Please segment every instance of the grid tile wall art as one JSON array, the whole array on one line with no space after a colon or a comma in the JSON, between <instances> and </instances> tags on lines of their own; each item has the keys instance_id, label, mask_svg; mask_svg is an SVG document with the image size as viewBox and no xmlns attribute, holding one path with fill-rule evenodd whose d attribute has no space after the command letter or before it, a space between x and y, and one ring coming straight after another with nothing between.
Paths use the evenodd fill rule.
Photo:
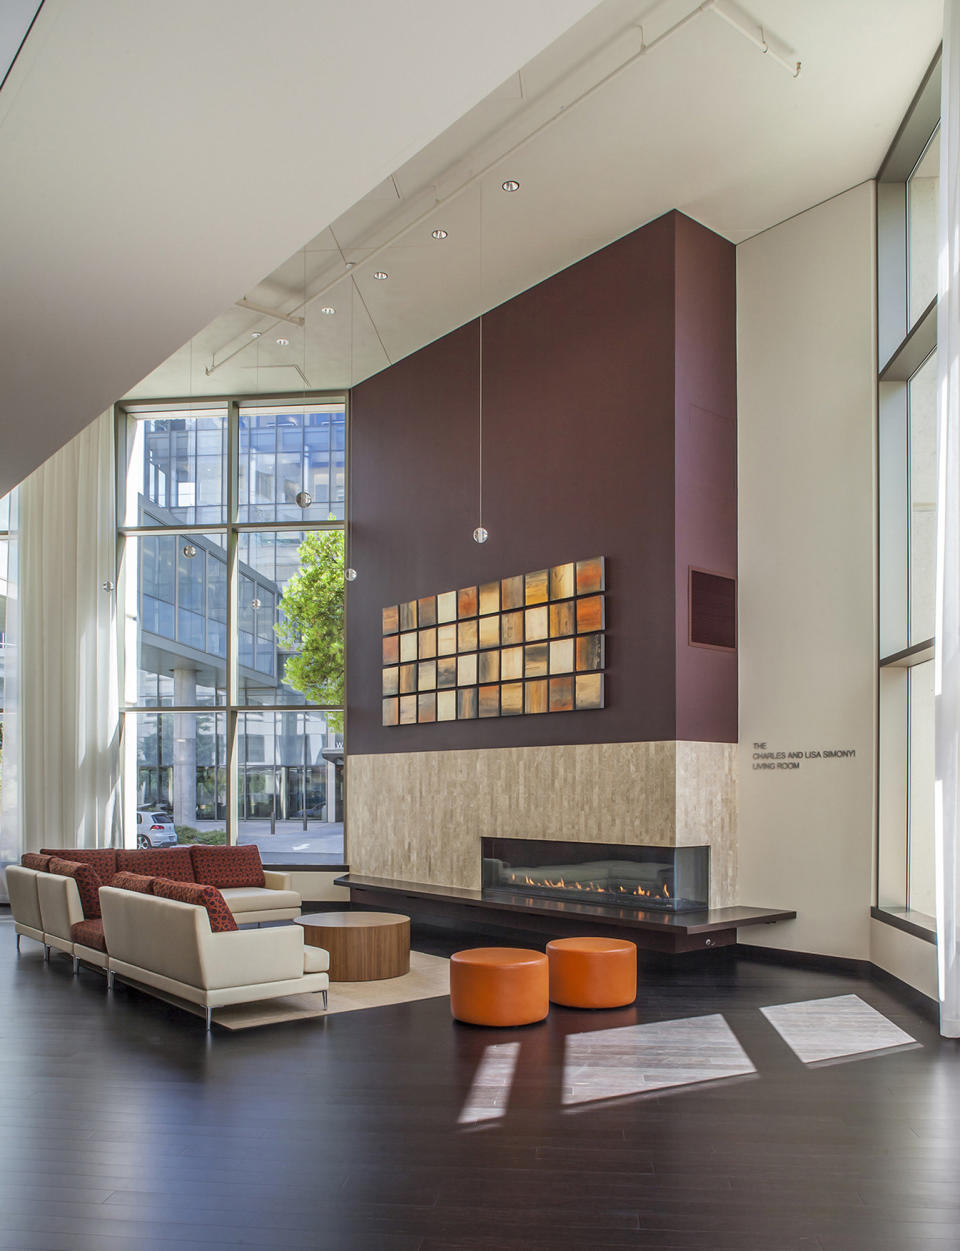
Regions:
<instances>
[{"instance_id":1,"label":"grid tile wall art","mask_svg":"<svg viewBox=\"0 0 960 1251\"><path fill-rule=\"evenodd\" d=\"M392 605L382 610L382 724L388 726L595 709L604 707L605 559L596 557Z\"/></svg>"}]
</instances>

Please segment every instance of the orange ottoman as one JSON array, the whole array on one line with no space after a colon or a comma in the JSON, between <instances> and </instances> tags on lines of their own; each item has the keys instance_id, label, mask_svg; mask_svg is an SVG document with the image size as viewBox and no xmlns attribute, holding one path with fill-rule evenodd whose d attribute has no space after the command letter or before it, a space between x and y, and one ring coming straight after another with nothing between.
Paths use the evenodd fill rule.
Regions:
<instances>
[{"instance_id":1,"label":"orange ottoman","mask_svg":"<svg viewBox=\"0 0 960 1251\"><path fill-rule=\"evenodd\" d=\"M634 1002L637 991L637 949L635 943L614 939L586 937L560 939L549 942L546 949L549 962L549 997L552 1002L569 1007L597 1009L625 1006Z\"/></svg>"},{"instance_id":2,"label":"orange ottoman","mask_svg":"<svg viewBox=\"0 0 960 1251\"><path fill-rule=\"evenodd\" d=\"M450 994L452 1015L457 1020L471 1024L501 1027L526 1025L546 1019L549 1008L549 981L547 957L539 951L515 948L480 948L456 952L450 959Z\"/></svg>"}]
</instances>

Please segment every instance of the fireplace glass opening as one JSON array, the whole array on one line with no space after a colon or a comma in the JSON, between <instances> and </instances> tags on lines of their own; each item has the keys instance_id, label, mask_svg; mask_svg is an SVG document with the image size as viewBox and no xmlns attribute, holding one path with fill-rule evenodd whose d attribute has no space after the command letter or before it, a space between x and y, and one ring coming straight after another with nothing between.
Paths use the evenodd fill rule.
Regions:
<instances>
[{"instance_id":1,"label":"fireplace glass opening","mask_svg":"<svg viewBox=\"0 0 960 1251\"><path fill-rule=\"evenodd\" d=\"M679 912L708 908L709 846L666 847L502 838L482 838L482 884L486 895L521 898L539 897L593 904L607 904L622 908Z\"/></svg>"}]
</instances>

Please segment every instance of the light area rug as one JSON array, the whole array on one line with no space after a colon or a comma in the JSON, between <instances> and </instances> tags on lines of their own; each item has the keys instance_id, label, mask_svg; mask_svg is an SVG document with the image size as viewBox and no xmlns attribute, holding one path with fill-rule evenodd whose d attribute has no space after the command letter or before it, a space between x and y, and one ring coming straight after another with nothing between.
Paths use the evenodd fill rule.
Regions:
<instances>
[{"instance_id":1,"label":"light area rug","mask_svg":"<svg viewBox=\"0 0 960 1251\"><path fill-rule=\"evenodd\" d=\"M331 982L328 995L328 1009L324 1011L320 994L304 994L217 1009L213 1014L214 1023L231 1030L239 1030L286 1021L307 1019L445 996L449 994L449 959L412 951L410 972L398 978L359 982Z\"/></svg>"}]
</instances>

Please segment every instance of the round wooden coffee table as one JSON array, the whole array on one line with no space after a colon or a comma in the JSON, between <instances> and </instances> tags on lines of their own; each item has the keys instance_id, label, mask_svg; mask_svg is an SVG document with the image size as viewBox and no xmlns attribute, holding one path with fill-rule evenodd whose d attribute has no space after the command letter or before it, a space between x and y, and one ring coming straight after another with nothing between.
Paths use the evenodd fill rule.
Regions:
<instances>
[{"instance_id":1,"label":"round wooden coffee table","mask_svg":"<svg viewBox=\"0 0 960 1251\"><path fill-rule=\"evenodd\" d=\"M296 923L304 927L304 943L324 949L330 954L329 978L333 982L350 982L394 978L410 972L410 917L400 914L356 911L318 913L301 916Z\"/></svg>"}]
</instances>

